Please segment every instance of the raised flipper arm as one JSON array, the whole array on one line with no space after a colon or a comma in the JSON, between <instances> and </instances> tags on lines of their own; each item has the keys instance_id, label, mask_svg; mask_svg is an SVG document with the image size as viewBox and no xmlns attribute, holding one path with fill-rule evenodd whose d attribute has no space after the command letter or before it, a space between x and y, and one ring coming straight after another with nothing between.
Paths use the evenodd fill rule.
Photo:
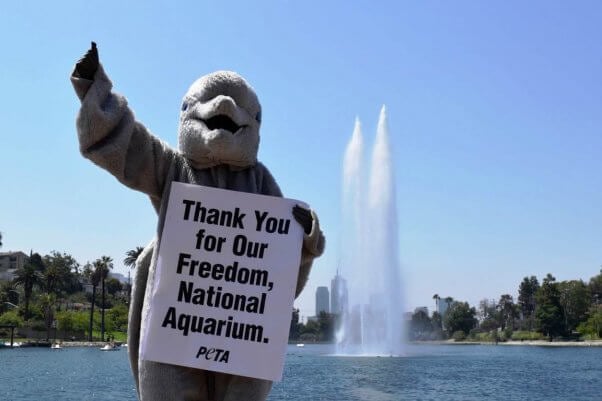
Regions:
<instances>
[{"instance_id":1,"label":"raised flipper arm","mask_svg":"<svg viewBox=\"0 0 602 401\"><path fill-rule=\"evenodd\" d=\"M124 97L112 92L112 84L98 60L98 56L95 43L77 64L71 76L71 81L81 102L81 107L77 117L77 131L82 155L108 171L126 186L146 193L155 201L161 197L169 168L178 154L166 144L151 134L141 123L137 122Z\"/></svg>"}]
</instances>

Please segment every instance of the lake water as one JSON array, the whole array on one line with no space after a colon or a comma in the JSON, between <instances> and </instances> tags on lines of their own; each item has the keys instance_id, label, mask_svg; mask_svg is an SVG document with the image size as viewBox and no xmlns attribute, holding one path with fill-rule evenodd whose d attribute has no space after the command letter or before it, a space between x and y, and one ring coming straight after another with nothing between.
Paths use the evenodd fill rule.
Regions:
<instances>
[{"instance_id":1,"label":"lake water","mask_svg":"<svg viewBox=\"0 0 602 401\"><path fill-rule=\"evenodd\" d=\"M289 346L283 381L275 384L269 400L335 400L339 401L430 400L505 400L572 400L602 400L602 347L581 347L559 348L519 346L443 345L428 345L410 346L406 357L347 357L331 356L333 348L327 345L307 345L302 348ZM115 352L102 352L95 348L71 348L56 350L38 348L0 349L0 401L39 400L44 401L137 400L125 349Z\"/></svg>"}]
</instances>

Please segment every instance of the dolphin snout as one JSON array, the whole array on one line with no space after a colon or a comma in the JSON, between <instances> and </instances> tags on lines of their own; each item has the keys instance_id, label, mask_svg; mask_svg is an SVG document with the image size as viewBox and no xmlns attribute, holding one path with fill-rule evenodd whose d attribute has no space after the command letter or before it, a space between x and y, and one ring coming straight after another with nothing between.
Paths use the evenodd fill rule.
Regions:
<instances>
[{"instance_id":1,"label":"dolphin snout","mask_svg":"<svg viewBox=\"0 0 602 401\"><path fill-rule=\"evenodd\" d=\"M237 114L238 107L234 99L229 96L219 95L210 101L210 114L215 115L222 114L227 115L233 117Z\"/></svg>"}]
</instances>

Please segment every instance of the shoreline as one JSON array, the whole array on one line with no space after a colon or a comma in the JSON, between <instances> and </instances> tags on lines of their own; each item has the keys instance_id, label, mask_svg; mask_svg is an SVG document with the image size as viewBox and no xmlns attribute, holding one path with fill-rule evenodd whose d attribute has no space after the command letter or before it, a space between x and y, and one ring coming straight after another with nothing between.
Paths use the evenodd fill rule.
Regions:
<instances>
[{"instance_id":1,"label":"shoreline","mask_svg":"<svg viewBox=\"0 0 602 401\"><path fill-rule=\"evenodd\" d=\"M22 348L33 347L50 347L54 344L59 344L61 348L82 347L94 347L101 348L106 345L110 343L106 341L102 342L102 341L50 341L23 341L15 340L13 344L19 344L12 347L6 342L2 341L5 346L1 348L17 348L24 347ZM123 348L127 348L126 342L119 342L115 341L114 344L120 347L124 345L126 346Z\"/></svg>"},{"instance_id":2,"label":"shoreline","mask_svg":"<svg viewBox=\"0 0 602 401\"><path fill-rule=\"evenodd\" d=\"M443 340L439 341L416 341L410 342L410 344L425 345L471 345L516 346L529 346L552 347L602 347L602 340L574 341L555 341L539 340L511 341L502 342L502 341L497 342L485 341L464 341Z\"/></svg>"},{"instance_id":3,"label":"shoreline","mask_svg":"<svg viewBox=\"0 0 602 401\"><path fill-rule=\"evenodd\" d=\"M547 340L527 340L521 341L512 340L503 342L483 341L456 341L452 339L447 340L419 341L408 341L407 344L412 345L490 345L513 346L531 346L554 347L602 347L602 339L598 340L568 341L555 341L551 342ZM310 342L292 341L287 343L290 345L294 345L298 344L309 345L334 345L337 343L329 342Z\"/></svg>"},{"instance_id":4,"label":"shoreline","mask_svg":"<svg viewBox=\"0 0 602 401\"><path fill-rule=\"evenodd\" d=\"M110 344L110 342L95 341L91 342L87 341L67 341L58 343L63 347L67 348L68 347L97 347L101 348L107 344ZM125 342L121 342L115 341L114 344L118 346L122 346L124 344L128 344Z\"/></svg>"},{"instance_id":5,"label":"shoreline","mask_svg":"<svg viewBox=\"0 0 602 401\"><path fill-rule=\"evenodd\" d=\"M449 340L419 341L410 341L406 344L415 345L474 345L507 346L528 346L551 347L602 347L602 340L572 341L560 341L534 340L497 342L487 341L455 341L451 339ZM109 342L98 341L64 341L59 343L63 348L72 347L96 347L101 348ZM288 345L294 345L298 344L309 345L335 345L335 343L323 342L309 342L305 343L297 342L289 342ZM115 342L115 345L128 347L126 342ZM33 344L41 344L47 342L40 341ZM47 346L49 346L54 343L50 341ZM13 341L16 343L23 343L20 341ZM11 348L7 344L6 348Z\"/></svg>"}]
</instances>

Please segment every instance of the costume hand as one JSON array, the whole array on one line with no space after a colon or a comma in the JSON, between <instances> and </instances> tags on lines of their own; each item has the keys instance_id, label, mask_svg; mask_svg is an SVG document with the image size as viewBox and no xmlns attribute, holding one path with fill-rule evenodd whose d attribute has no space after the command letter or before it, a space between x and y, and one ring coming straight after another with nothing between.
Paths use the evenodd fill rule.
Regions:
<instances>
[{"instance_id":1,"label":"costume hand","mask_svg":"<svg viewBox=\"0 0 602 401\"><path fill-rule=\"evenodd\" d=\"M95 72L98 68L99 62L99 58L97 48L95 42L91 42L91 47L86 53L76 64L74 72L74 76L90 80L93 80Z\"/></svg>"},{"instance_id":2,"label":"costume hand","mask_svg":"<svg viewBox=\"0 0 602 401\"><path fill-rule=\"evenodd\" d=\"M305 234L310 234L313 223L313 218L309 210L301 207L298 205L293 206L293 215L296 221L303 227Z\"/></svg>"}]
</instances>

